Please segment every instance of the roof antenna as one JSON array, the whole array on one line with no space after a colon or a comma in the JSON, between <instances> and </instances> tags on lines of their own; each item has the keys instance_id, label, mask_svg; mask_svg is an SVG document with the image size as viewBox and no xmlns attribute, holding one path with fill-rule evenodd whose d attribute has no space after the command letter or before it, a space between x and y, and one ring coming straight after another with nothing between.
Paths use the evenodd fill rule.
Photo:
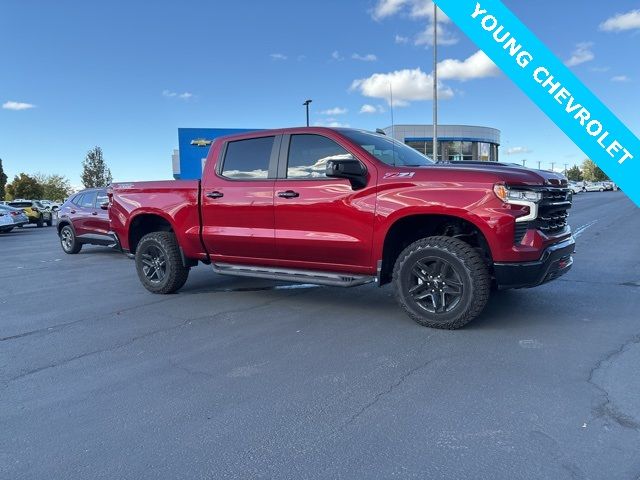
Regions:
<instances>
[{"instance_id":1,"label":"roof antenna","mask_svg":"<svg viewBox=\"0 0 640 480\"><path fill-rule=\"evenodd\" d=\"M394 120L393 101L393 97L392 82L389 82L390 96L390 106L391 124L392 140L391 138L392 143L393 165L396 166L395 145L395 127Z\"/></svg>"},{"instance_id":2,"label":"roof antenna","mask_svg":"<svg viewBox=\"0 0 640 480\"><path fill-rule=\"evenodd\" d=\"M391 121L392 133L392 137L395 138L394 120L393 101L393 95L392 84L390 81L389 85L390 95L390 111Z\"/></svg>"}]
</instances>

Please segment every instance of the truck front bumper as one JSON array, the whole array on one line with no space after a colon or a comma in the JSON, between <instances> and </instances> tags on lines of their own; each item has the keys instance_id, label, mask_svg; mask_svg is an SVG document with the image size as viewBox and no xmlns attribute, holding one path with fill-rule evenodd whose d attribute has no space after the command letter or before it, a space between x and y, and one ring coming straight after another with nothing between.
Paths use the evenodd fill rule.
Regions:
<instances>
[{"instance_id":1,"label":"truck front bumper","mask_svg":"<svg viewBox=\"0 0 640 480\"><path fill-rule=\"evenodd\" d=\"M563 275L569 271L573 263L572 255L575 250L575 241L573 236L561 242L551 246L544 250L540 260L532 262L524 262L494 263L494 275L499 288L501 289L534 287L555 279Z\"/></svg>"}]
</instances>

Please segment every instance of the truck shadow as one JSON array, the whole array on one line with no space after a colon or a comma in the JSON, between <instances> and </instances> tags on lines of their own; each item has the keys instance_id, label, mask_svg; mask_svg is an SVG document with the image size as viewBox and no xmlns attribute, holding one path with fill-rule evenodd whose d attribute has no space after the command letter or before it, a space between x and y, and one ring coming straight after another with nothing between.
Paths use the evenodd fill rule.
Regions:
<instances>
[{"instance_id":1,"label":"truck shadow","mask_svg":"<svg viewBox=\"0 0 640 480\"><path fill-rule=\"evenodd\" d=\"M236 301L242 302L242 294L276 291L289 292L306 291L293 295L288 301L296 308L307 308L311 310L325 309L328 315L341 315L341 311L353 321L354 309L361 314L355 316L364 322L376 321L409 323L419 328L402 310L395 301L392 290L388 285L381 288L372 285L350 288L345 288L278 282L267 280L216 275L205 269L194 269L187 284L179 293L191 295L224 294L239 294ZM525 290L494 291L482 315L465 326L463 330L511 329L534 323L546 323L553 322L553 302L543 303L547 308L540 308L540 302L535 302L538 308L532 309L531 302L539 295L532 296L533 292ZM526 315L516 314L527 311Z\"/></svg>"}]
</instances>

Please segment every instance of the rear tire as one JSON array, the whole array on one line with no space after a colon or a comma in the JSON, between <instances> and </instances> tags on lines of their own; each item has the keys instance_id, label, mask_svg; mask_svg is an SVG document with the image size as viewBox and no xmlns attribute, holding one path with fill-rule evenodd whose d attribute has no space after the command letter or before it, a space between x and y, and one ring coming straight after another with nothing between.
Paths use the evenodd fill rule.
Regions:
<instances>
[{"instance_id":1,"label":"rear tire","mask_svg":"<svg viewBox=\"0 0 640 480\"><path fill-rule=\"evenodd\" d=\"M491 287L491 278L484 260L478 252L468 244L456 238L437 236L419 240L408 246L399 256L396 261L393 274L394 291L396 299L409 316L420 325L440 329L456 329L462 327L475 318L482 312L489 298Z\"/></svg>"},{"instance_id":2,"label":"rear tire","mask_svg":"<svg viewBox=\"0 0 640 480\"><path fill-rule=\"evenodd\" d=\"M51 216L46 222L45 222L48 227L51 227L53 224L53 220Z\"/></svg>"},{"instance_id":3,"label":"rear tire","mask_svg":"<svg viewBox=\"0 0 640 480\"><path fill-rule=\"evenodd\" d=\"M66 224L60 231L60 238L61 246L64 252L68 254L76 254L80 252L82 245L76 237L72 227Z\"/></svg>"},{"instance_id":4,"label":"rear tire","mask_svg":"<svg viewBox=\"0 0 640 480\"><path fill-rule=\"evenodd\" d=\"M44 225L44 220L41 214L36 223L36 225L38 228L42 228Z\"/></svg>"},{"instance_id":5,"label":"rear tire","mask_svg":"<svg viewBox=\"0 0 640 480\"><path fill-rule=\"evenodd\" d=\"M179 290L186 282L190 269L183 264L177 240L173 232L153 232L144 236L137 245L135 256L136 269L140 280L143 286L152 293L161 294L168 294Z\"/></svg>"}]
</instances>

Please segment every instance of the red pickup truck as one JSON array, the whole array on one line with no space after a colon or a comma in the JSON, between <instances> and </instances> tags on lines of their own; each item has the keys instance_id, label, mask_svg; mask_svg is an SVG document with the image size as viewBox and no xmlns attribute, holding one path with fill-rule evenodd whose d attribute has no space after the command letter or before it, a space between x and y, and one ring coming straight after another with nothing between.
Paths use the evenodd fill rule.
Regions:
<instances>
[{"instance_id":1,"label":"red pickup truck","mask_svg":"<svg viewBox=\"0 0 640 480\"><path fill-rule=\"evenodd\" d=\"M200 262L211 265L216 273L348 287L376 281L379 286L392 282L396 298L410 317L423 326L453 329L464 325L481 313L493 288L531 288L559 277L571 268L575 243L566 220L573 199L565 178L558 174L487 162L435 163L412 148L383 135L360 130L307 127L260 131L219 138L210 146L201 180L119 183L111 186L109 211L112 231L124 252L134 255L139 280L151 293L175 293L186 282L190 267Z\"/></svg>"}]
</instances>

